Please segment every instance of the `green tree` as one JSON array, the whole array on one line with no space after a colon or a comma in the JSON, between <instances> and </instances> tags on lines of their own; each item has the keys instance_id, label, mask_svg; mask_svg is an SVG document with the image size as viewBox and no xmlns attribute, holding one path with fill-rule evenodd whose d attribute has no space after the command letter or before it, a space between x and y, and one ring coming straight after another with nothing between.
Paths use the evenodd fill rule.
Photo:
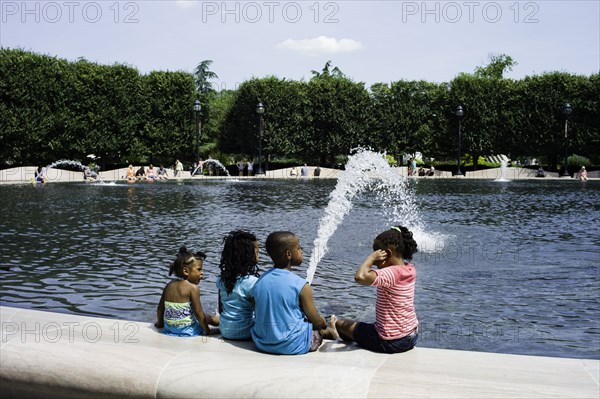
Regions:
<instances>
[{"instance_id":1,"label":"green tree","mask_svg":"<svg viewBox=\"0 0 600 399\"><path fill-rule=\"evenodd\" d=\"M14 164L40 164L48 162L53 156L54 151L51 147L59 148L61 143L54 141L51 135L54 131L56 122L55 113L63 108L61 88L65 81L65 76L68 67L67 63L51 56L40 56L20 50L0 49L0 143L0 157L6 162Z\"/></svg>"},{"instance_id":2,"label":"green tree","mask_svg":"<svg viewBox=\"0 0 600 399\"><path fill-rule=\"evenodd\" d=\"M228 114L234 103L237 96L237 91L231 90L223 90L216 93L211 97L208 104L208 108L210 111L210 117L202 126L202 136L200 150L200 154L205 157L212 152L218 149L220 137Z\"/></svg>"},{"instance_id":3,"label":"green tree","mask_svg":"<svg viewBox=\"0 0 600 399\"><path fill-rule=\"evenodd\" d=\"M338 78L345 77L345 76L342 72L337 66L332 69L331 70L332 61L328 60L321 71L321 72L315 70L311 70L311 74L313 75L313 78L330 77L334 77Z\"/></svg>"},{"instance_id":4,"label":"green tree","mask_svg":"<svg viewBox=\"0 0 600 399\"><path fill-rule=\"evenodd\" d=\"M280 79L272 76L260 79L255 78L245 82L238 88L234 101L225 118L221 136L220 149L224 151L254 157L258 155L259 143L259 117L256 112L256 106L260 102L265 106L264 118L265 122L265 129L263 133L262 148L266 159L270 156L294 156L302 153L306 144L303 129L306 124L306 102L305 83Z\"/></svg>"},{"instance_id":5,"label":"green tree","mask_svg":"<svg viewBox=\"0 0 600 399\"><path fill-rule=\"evenodd\" d=\"M474 75L479 78L494 79L502 79L506 71L512 71L514 66L519 64L509 56L504 54L497 55L489 55L489 62L487 66L481 67L476 67Z\"/></svg>"},{"instance_id":6,"label":"green tree","mask_svg":"<svg viewBox=\"0 0 600 399\"><path fill-rule=\"evenodd\" d=\"M67 157L74 159L85 159L86 155L92 153L100 157L101 164L119 162L121 157L127 153L129 144L135 142L143 125L143 116L146 111L143 100L141 77L136 69L123 65L105 66L81 60L71 64L71 75L67 83L69 89L64 91L62 97L67 105L62 114L57 114L61 119L54 136L62 145L61 151L68 151Z\"/></svg>"},{"instance_id":7,"label":"green tree","mask_svg":"<svg viewBox=\"0 0 600 399\"><path fill-rule=\"evenodd\" d=\"M145 95L149 105L148 116L142 133L137 143L131 148L132 152L130 156L134 159L143 159L149 161L174 162L175 158L191 160L195 159L195 123L193 109L195 98L194 80L192 74L181 72L152 72L144 77Z\"/></svg>"},{"instance_id":8,"label":"green tree","mask_svg":"<svg viewBox=\"0 0 600 399\"><path fill-rule=\"evenodd\" d=\"M194 82L196 86L196 90L198 94L198 98L201 103L200 124L206 127L211 119L218 116L213 114L212 105L216 103L222 104L221 99L216 99L217 93L210 80L214 79L218 79L218 75L214 72L210 70L210 65L214 62L211 60L204 60L197 65L194 71ZM200 153L208 153L218 145L215 141L208 141L203 144L201 139L200 148ZM210 135L202 135L202 138L215 138L214 130L210 130L205 133L214 133ZM217 114L220 110L216 110Z\"/></svg>"},{"instance_id":9,"label":"green tree","mask_svg":"<svg viewBox=\"0 0 600 399\"><path fill-rule=\"evenodd\" d=\"M598 143L598 125L593 126L593 120L598 121L598 87L591 83L593 79L561 72L552 72L524 78L517 86L519 102L517 106L511 108L519 114L519 120L516 126L519 136L518 146L523 149L521 153L545 156L548 160L548 167L552 170L556 170L556 166L564 151L564 119L562 113L564 103L570 103L574 110L569 122L570 126L569 145L570 152L577 151L582 155L588 155L586 148L589 143Z\"/></svg>"},{"instance_id":10,"label":"green tree","mask_svg":"<svg viewBox=\"0 0 600 399\"><path fill-rule=\"evenodd\" d=\"M365 88L363 83L356 83L340 74L323 73L313 77L308 83L308 110L311 115L309 119L313 126L308 131L306 154L311 158L318 158L321 165L334 164L336 156L349 154L353 147L366 145L369 140L367 134L369 130L370 120L369 116L371 100L368 92ZM327 64L325 69L329 69Z\"/></svg>"},{"instance_id":11,"label":"green tree","mask_svg":"<svg viewBox=\"0 0 600 399\"><path fill-rule=\"evenodd\" d=\"M401 155L414 155L417 151L430 156L437 156L440 152L438 148L439 139L446 135L446 124L443 115L445 111L447 88L445 84L439 84L422 81L396 81L390 85L379 83L371 86L372 116L372 145L379 150L384 150L396 155L397 159Z\"/></svg>"},{"instance_id":12,"label":"green tree","mask_svg":"<svg viewBox=\"0 0 600 399\"><path fill-rule=\"evenodd\" d=\"M210 70L210 65L214 62L211 60L204 60L195 67L194 73L194 82L196 86L196 90L202 95L209 93L215 93L216 91L213 87L212 83L208 80L214 79L218 79L218 75L214 72Z\"/></svg>"},{"instance_id":13,"label":"green tree","mask_svg":"<svg viewBox=\"0 0 600 399\"><path fill-rule=\"evenodd\" d=\"M580 76L562 72L551 72L518 80L506 79L502 76L516 64L508 55L491 56L489 65L476 68L474 74L460 74L449 83L440 84L421 81L400 81L389 84L378 83L365 90L363 83L353 82L329 61L307 82L268 77L244 82L238 90L216 92L208 81L217 77L210 69L211 60L201 61L194 74L156 71L143 76L134 68L124 65L99 65L83 59L73 62L21 50L0 48L0 159L6 164L46 164L61 158L87 161L86 154L100 155L100 163L147 162L171 163L173 159L192 160L195 154L194 100L202 100L203 156L217 150L256 158L259 145L259 120L255 107L260 100L265 106L265 130L261 142L265 157L291 157L328 165L357 146L367 146L396 155L421 152L427 157L453 159L456 152L457 120L452 111L461 103L466 113L462 126L462 148L476 159L482 154L503 153L513 157L542 156L552 169L562 162L565 146L563 104L570 103L574 112L569 120L568 151L600 163L600 75Z\"/></svg>"},{"instance_id":14,"label":"green tree","mask_svg":"<svg viewBox=\"0 0 600 399\"><path fill-rule=\"evenodd\" d=\"M515 148L509 145L512 140L512 132L505 124L507 108L507 93L511 81L468 74L461 74L450 82L450 99L453 104L452 110L459 104L463 106L465 113L461 126L463 153L469 153L475 161L482 155L498 153L506 153ZM456 131L457 128L452 127L451 130ZM474 162L475 168L478 163ZM457 122L455 117L453 123Z\"/></svg>"}]
</instances>

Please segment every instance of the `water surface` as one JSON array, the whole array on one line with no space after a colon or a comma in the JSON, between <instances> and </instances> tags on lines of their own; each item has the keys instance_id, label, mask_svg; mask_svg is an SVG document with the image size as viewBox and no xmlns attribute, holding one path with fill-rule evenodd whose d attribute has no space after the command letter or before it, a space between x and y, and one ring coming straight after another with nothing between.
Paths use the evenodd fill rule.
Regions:
<instances>
[{"instance_id":1,"label":"water surface","mask_svg":"<svg viewBox=\"0 0 600 399\"><path fill-rule=\"evenodd\" d=\"M295 271L304 278L319 222L336 182L329 180L247 180L229 181L158 182L154 184L114 185L59 183L36 187L29 185L0 185L0 301L1 305L154 322L156 305L166 282L169 266L181 245L208 253L204 280L200 284L203 307L213 313L218 295L214 286L223 236L232 229L247 229L258 235L262 246L267 235L274 230L292 230L300 236L306 263ZM422 250L414 256L418 275L415 301L421 328L419 346L495 352L600 359L600 182L541 180L501 182L459 179L421 179L411 184L420 217L429 235L418 242ZM357 196L352 209L329 242L329 251L318 265L313 283L316 303L321 313L374 321L375 289L354 284L354 271L371 250L373 237L390 226L379 193L369 192ZM261 247L261 269L269 268L268 256Z\"/></svg>"}]
</instances>

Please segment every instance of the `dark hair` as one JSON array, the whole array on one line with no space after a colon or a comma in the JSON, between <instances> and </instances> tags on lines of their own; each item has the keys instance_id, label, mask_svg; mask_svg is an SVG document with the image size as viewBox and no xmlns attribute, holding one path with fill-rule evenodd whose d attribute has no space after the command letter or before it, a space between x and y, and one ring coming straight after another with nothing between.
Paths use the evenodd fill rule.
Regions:
<instances>
[{"instance_id":1,"label":"dark hair","mask_svg":"<svg viewBox=\"0 0 600 399\"><path fill-rule=\"evenodd\" d=\"M183 267L188 265L192 263L196 260L203 262L206 258L206 256L203 252L199 251L194 254L188 251L185 246L181 246L175 260L170 266L169 275L175 274L178 278L186 278L183 274Z\"/></svg>"},{"instance_id":2,"label":"dark hair","mask_svg":"<svg viewBox=\"0 0 600 399\"><path fill-rule=\"evenodd\" d=\"M292 249L293 239L297 236L293 233L288 231L278 231L272 233L267 237L265 247L268 254L275 263L277 268L277 264L281 263L284 252Z\"/></svg>"},{"instance_id":3,"label":"dark hair","mask_svg":"<svg viewBox=\"0 0 600 399\"><path fill-rule=\"evenodd\" d=\"M390 246L394 246L398 254L402 254L403 258L407 260L411 260L414 253L418 252L416 240L415 242L412 232L408 230L408 228L401 226L395 226L390 229L378 235L375 239L373 245L373 250L384 249Z\"/></svg>"},{"instance_id":4,"label":"dark hair","mask_svg":"<svg viewBox=\"0 0 600 399\"><path fill-rule=\"evenodd\" d=\"M224 245L219 266L221 272L220 276L228 294L232 292L238 277L248 275L253 275L258 277L258 268L256 260L255 248L254 243L258 240L252 233L236 230L229 233L223 239Z\"/></svg>"}]
</instances>

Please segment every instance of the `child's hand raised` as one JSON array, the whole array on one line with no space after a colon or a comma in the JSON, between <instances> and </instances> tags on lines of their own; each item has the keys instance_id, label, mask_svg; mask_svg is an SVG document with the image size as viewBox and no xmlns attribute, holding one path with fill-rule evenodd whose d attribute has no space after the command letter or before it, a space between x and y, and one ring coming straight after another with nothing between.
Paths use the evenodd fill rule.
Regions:
<instances>
[{"instance_id":1,"label":"child's hand raised","mask_svg":"<svg viewBox=\"0 0 600 399\"><path fill-rule=\"evenodd\" d=\"M373 265L380 267L387 258L389 254L384 250L377 250L368 255L355 274L355 281L362 285L371 285L378 275L371 269Z\"/></svg>"},{"instance_id":2,"label":"child's hand raised","mask_svg":"<svg viewBox=\"0 0 600 399\"><path fill-rule=\"evenodd\" d=\"M369 257L373 264L377 264L387 259L388 255L386 251L380 249L373 252L369 255Z\"/></svg>"}]
</instances>

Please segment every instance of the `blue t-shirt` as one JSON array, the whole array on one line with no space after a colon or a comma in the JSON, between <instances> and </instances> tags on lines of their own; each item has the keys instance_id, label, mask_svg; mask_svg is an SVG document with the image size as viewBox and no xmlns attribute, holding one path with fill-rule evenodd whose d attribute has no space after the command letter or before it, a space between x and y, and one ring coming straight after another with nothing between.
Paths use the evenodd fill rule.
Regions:
<instances>
[{"instance_id":1,"label":"blue t-shirt","mask_svg":"<svg viewBox=\"0 0 600 399\"><path fill-rule=\"evenodd\" d=\"M260 351L277 354L304 354L309 351L312 337L312 324L306 318L299 304L299 298L300 292L307 283L306 280L285 269L272 268L260 276L254 287L255 309L256 318L255 323L251 330L253 340Z\"/></svg>"},{"instance_id":2,"label":"blue t-shirt","mask_svg":"<svg viewBox=\"0 0 600 399\"><path fill-rule=\"evenodd\" d=\"M220 277L216 280L216 285L220 292L220 298L222 306L222 311L220 315L220 331L223 338L238 340L247 339L251 337L250 330L254 324L254 312L253 295L254 286L258 278L252 275L248 275L238 277L232 292L228 294L225 286Z\"/></svg>"}]
</instances>

